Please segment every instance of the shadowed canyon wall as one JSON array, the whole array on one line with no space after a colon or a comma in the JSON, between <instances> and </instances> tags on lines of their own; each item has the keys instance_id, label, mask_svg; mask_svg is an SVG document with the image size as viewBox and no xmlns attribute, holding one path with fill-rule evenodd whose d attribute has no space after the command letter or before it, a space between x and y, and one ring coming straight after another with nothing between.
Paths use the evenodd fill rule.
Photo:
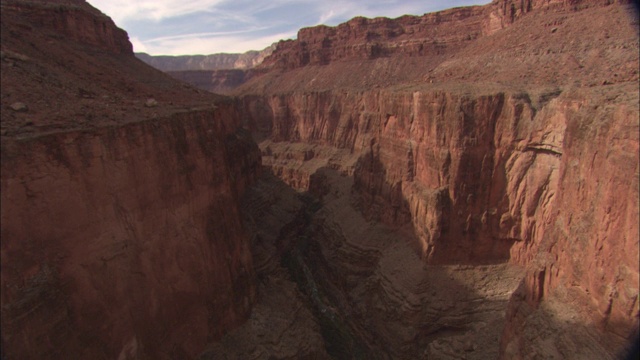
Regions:
<instances>
[{"instance_id":1,"label":"shadowed canyon wall","mask_svg":"<svg viewBox=\"0 0 640 360\"><path fill-rule=\"evenodd\" d=\"M19 141L3 141L2 189L3 215L2 237L3 289L3 338L6 352L30 358L65 356L91 358L147 355L157 358L193 357L205 343L247 317L254 296L253 271L247 236L240 223L237 204L239 194L256 173L259 162L250 139L231 132L225 132L219 124L234 117L231 112L219 109L214 112L194 112L176 115L168 119L87 133L66 133Z\"/></svg>"},{"instance_id":2,"label":"shadowed canyon wall","mask_svg":"<svg viewBox=\"0 0 640 360\"><path fill-rule=\"evenodd\" d=\"M529 99L522 95L509 96L503 93L474 97L435 91L425 92L374 91L370 92L323 92L270 97L265 101L246 97L243 106L251 111L245 118L256 119L252 126L259 130L268 129L273 141L296 141L333 146L346 149L353 153L367 153L354 169L355 185L363 197L361 205L368 217L393 225L413 222L420 237L423 257L433 262L466 261L497 261L510 258L509 250L514 242L523 242L512 249L517 262L527 261L522 249L534 246L540 241L529 234L537 216L541 223L544 210L536 207L555 191L554 170L557 166L564 124L556 124L557 130L548 129L549 118L542 112L535 120ZM548 191L510 191L506 187L507 182L514 188L541 187L550 182ZM534 203L526 210L516 203ZM402 198L408 202L405 207L398 206ZM373 165L377 162L384 167L384 172ZM513 139L523 139L515 145Z\"/></svg>"},{"instance_id":3,"label":"shadowed canyon wall","mask_svg":"<svg viewBox=\"0 0 640 360\"><path fill-rule=\"evenodd\" d=\"M608 347L612 353L618 353L638 327L638 270L638 98L634 96L629 101L613 106L587 105L568 118L556 196L552 215L543 228L544 234L537 256L529 263L530 271L523 285L523 289L515 294L509 312L514 324L506 328L503 343L506 347L506 357L520 358L540 345L541 339L533 339L524 323L525 318L536 319L540 317L534 310L550 299L570 304L572 311L552 309L548 312L560 318L568 329L578 328L586 339L592 338ZM564 338L553 339L557 348L566 350L571 347L563 344ZM596 95L592 104L604 100ZM587 329L580 329L582 323Z\"/></svg>"},{"instance_id":4,"label":"shadowed canyon wall","mask_svg":"<svg viewBox=\"0 0 640 360\"><path fill-rule=\"evenodd\" d=\"M134 57L125 32L115 27L112 21L83 1L41 2L2 1L2 207L1 244L2 354L8 359L179 359L196 357L207 344L248 319L256 294L255 277L248 236L240 220L239 199L246 188L259 175L260 152L246 131L240 130L235 104L212 95L201 94L144 65Z\"/></svg>"}]
</instances>

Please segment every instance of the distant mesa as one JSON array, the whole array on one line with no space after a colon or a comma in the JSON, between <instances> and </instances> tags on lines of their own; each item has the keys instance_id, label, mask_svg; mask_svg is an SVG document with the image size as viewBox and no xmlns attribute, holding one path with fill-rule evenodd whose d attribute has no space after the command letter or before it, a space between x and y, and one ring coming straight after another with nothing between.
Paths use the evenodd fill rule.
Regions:
<instances>
[{"instance_id":1,"label":"distant mesa","mask_svg":"<svg viewBox=\"0 0 640 360\"><path fill-rule=\"evenodd\" d=\"M206 55L156 56L150 55L146 53L135 53L136 57L148 64L162 71L179 71L202 70L222 70L239 69L244 70L256 67L262 63L264 59L272 53L276 47L275 43L259 51L253 50L242 53L221 53Z\"/></svg>"}]
</instances>

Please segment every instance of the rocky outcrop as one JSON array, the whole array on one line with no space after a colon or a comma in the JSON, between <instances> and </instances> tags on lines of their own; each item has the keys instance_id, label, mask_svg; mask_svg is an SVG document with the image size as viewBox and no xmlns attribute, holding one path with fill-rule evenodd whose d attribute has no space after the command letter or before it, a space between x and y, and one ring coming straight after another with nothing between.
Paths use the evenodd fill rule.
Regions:
<instances>
[{"instance_id":1,"label":"rocky outcrop","mask_svg":"<svg viewBox=\"0 0 640 360\"><path fill-rule=\"evenodd\" d=\"M370 19L358 17L335 27L322 26L300 29L296 40L281 41L272 55L266 58L261 66L288 69L309 65L325 65L332 62L348 59L371 59L396 55L409 56L444 55L452 48L456 48L466 41L470 41L481 35L481 25L484 11L482 7L468 7L427 14L423 16L406 16L396 19L380 18Z\"/></svg>"},{"instance_id":2,"label":"rocky outcrop","mask_svg":"<svg viewBox=\"0 0 640 360\"><path fill-rule=\"evenodd\" d=\"M488 17L484 23L484 33L489 35L499 30L506 28L524 16L533 11L573 11L582 10L589 7L607 6L613 3L626 4L633 3L628 0L604 1L580 0L495 0L487 7Z\"/></svg>"},{"instance_id":3,"label":"rocky outcrop","mask_svg":"<svg viewBox=\"0 0 640 360\"><path fill-rule=\"evenodd\" d=\"M234 92L240 94L258 94L268 90L280 93L322 91L347 88L365 91L372 88L419 88L431 84L438 87L505 90L514 88L526 92L537 93L541 91L552 93L567 86L589 87L633 81L638 79L637 39L636 24L631 16L634 7L623 5L602 6L592 0L591 5L575 12L572 7L532 11L502 31L449 45L440 52L427 51L420 56L410 56L399 50L373 59L355 54L334 59L325 65L311 64L285 72L274 69L270 73L253 76L257 80L246 83ZM282 51L278 50L262 64L276 63L277 56L293 61L299 57L294 50L303 45L293 42ZM487 5L484 11L476 10L478 19L472 23L481 32L483 16L494 5ZM444 31L448 23L429 26L431 32L446 33L451 37L458 36ZM471 31L464 27L465 21L460 21L459 28L448 30ZM394 48L396 42L392 37L387 46ZM608 30L615 24L620 31ZM336 40L335 48L342 44Z\"/></svg>"},{"instance_id":4,"label":"rocky outcrop","mask_svg":"<svg viewBox=\"0 0 640 360\"><path fill-rule=\"evenodd\" d=\"M82 0L68 0L63 2L51 0L22 1L18 0L4 0L1 8L8 13L16 13L25 18L29 18L29 25L20 29L21 36L29 36L26 34L41 32L43 28L57 34L58 39L65 38L118 54L133 54L132 46L125 31L116 27L113 21L98 10L92 7ZM19 32L15 28L12 32Z\"/></svg>"},{"instance_id":5,"label":"rocky outcrop","mask_svg":"<svg viewBox=\"0 0 640 360\"><path fill-rule=\"evenodd\" d=\"M2 201L1 244L2 358L39 359L103 359L179 359L196 357L210 342L247 320L256 297L255 274L247 234L241 222L239 200L246 187L259 175L260 153L247 132L240 129L234 103L190 89L134 58L125 32L83 1L53 2L2 1ZM25 105L19 108L10 105L19 102Z\"/></svg>"},{"instance_id":6,"label":"rocky outcrop","mask_svg":"<svg viewBox=\"0 0 640 360\"><path fill-rule=\"evenodd\" d=\"M272 82L274 89L303 91L310 88L323 90L355 86L364 90L376 86L439 84L490 82L509 87L519 83L523 89L530 90L531 86L566 86L568 78L575 86L595 86L631 81L638 77L637 57L633 55L638 51L637 34L629 28L631 22L629 1L545 1L496 1L484 6L453 9L417 16L405 16L395 19L381 18L369 19L360 17L334 27L320 26L300 30L296 40L281 41L272 55L266 57L263 63L245 74L244 82L252 78L265 76L270 79L241 85L236 93L261 93L264 89L249 87ZM223 87L216 87L228 75L235 75L221 71L213 71L196 78L192 75L178 77L205 90L227 93L229 89L226 84L237 84L226 79ZM287 71L287 78L296 77L296 81L280 80L279 71ZM288 71L310 66L317 67L312 71ZM624 31L612 30L623 27Z\"/></svg>"},{"instance_id":7,"label":"rocky outcrop","mask_svg":"<svg viewBox=\"0 0 640 360\"><path fill-rule=\"evenodd\" d=\"M592 0L577 1L569 0L550 1L546 0L497 0L488 5L450 9L418 16L405 16L395 19L381 17L372 19L358 17L334 27L322 26L300 29L296 40L280 41L272 55L266 58L261 66L288 69L311 65L324 65L337 61L373 59L383 57L404 56L402 57L425 56L436 58L454 54L480 38L494 34L498 30L506 28L531 11L557 11L572 12L586 8L606 6L612 3ZM617 3L629 4L629 0L622 0Z\"/></svg>"}]
</instances>

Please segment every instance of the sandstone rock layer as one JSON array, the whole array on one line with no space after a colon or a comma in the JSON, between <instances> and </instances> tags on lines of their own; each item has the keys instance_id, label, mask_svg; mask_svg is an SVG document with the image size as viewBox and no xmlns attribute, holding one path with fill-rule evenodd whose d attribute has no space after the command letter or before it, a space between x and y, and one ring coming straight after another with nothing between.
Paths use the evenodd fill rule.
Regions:
<instances>
[{"instance_id":1,"label":"sandstone rock layer","mask_svg":"<svg viewBox=\"0 0 640 360\"><path fill-rule=\"evenodd\" d=\"M57 2L47 1L2 1L2 214L1 239L2 358L39 359L176 359L196 357L208 343L246 320L256 297L255 276L248 238L241 221L239 200L246 187L258 176L260 164L259 151L246 131L239 129L234 103L190 89L135 59L125 32L115 27L112 21L82 1ZM26 105L17 112L10 105L18 101Z\"/></svg>"},{"instance_id":2,"label":"sandstone rock layer","mask_svg":"<svg viewBox=\"0 0 640 360\"><path fill-rule=\"evenodd\" d=\"M297 40L281 42L260 72L236 90L243 118L262 149L264 164L293 188L310 191L324 201L347 192L352 200L334 209L357 208L366 223L381 223L396 236L397 243L409 243L428 264L510 264L528 269L509 304L500 353L503 358L549 357L607 358L623 350L638 325L638 52L637 17L627 2L616 3L591 1L523 2L495 1L490 5L391 20L357 18L336 27L318 27L301 30ZM330 269L318 274L339 304L354 304L377 296L374 285L362 289L354 296L349 276L371 276L394 248L354 247L352 243L375 239L374 232L345 235L323 222L315 241L322 255L314 260ZM440 351L441 335L425 339L418 348L403 348L402 333L407 345L421 338L408 321L390 331L374 330L399 317L378 318L364 313L349 323L364 340L378 339L392 357L415 358L421 351ZM380 301L427 311L426 300L386 290ZM329 180L331 170L352 179L352 185L342 190ZM380 281L397 288L402 279ZM418 272L406 280L419 282ZM573 314L574 318L557 315L564 312ZM551 340L562 332L561 340Z\"/></svg>"}]
</instances>

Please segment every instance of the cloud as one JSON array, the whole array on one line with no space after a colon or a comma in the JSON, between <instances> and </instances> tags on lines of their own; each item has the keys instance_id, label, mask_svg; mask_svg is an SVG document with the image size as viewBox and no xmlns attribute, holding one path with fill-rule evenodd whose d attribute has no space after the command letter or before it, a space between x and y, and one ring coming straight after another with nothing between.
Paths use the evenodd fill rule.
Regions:
<instances>
[{"instance_id":1,"label":"cloud","mask_svg":"<svg viewBox=\"0 0 640 360\"><path fill-rule=\"evenodd\" d=\"M130 21L150 19L156 21L160 21L164 19L181 16L198 12L206 11L226 1L224 0L193 0L187 1L165 0L138 0L134 1L126 0L89 0L90 3L111 17L118 24Z\"/></svg>"},{"instance_id":2,"label":"cloud","mask_svg":"<svg viewBox=\"0 0 640 360\"><path fill-rule=\"evenodd\" d=\"M136 37L131 37L130 40L135 52L142 52L147 53L150 51L145 44Z\"/></svg>"},{"instance_id":3,"label":"cloud","mask_svg":"<svg viewBox=\"0 0 640 360\"><path fill-rule=\"evenodd\" d=\"M318 21L319 24L324 24L329 20L335 16L335 12L333 10L329 10L329 12L327 13L323 13Z\"/></svg>"},{"instance_id":4,"label":"cloud","mask_svg":"<svg viewBox=\"0 0 640 360\"><path fill-rule=\"evenodd\" d=\"M197 33L169 36L160 37L146 40L147 43L156 43L176 41L191 41L197 39L205 39L218 38L233 37L234 35L245 34L252 32L262 30L260 29L252 29L250 30L233 31L225 32L219 32Z\"/></svg>"},{"instance_id":5,"label":"cloud","mask_svg":"<svg viewBox=\"0 0 640 360\"><path fill-rule=\"evenodd\" d=\"M241 53L251 50L260 50L279 40L293 38L296 34L295 30L294 32L273 34L261 36L215 35L209 36L205 35L201 35L170 37L165 37L148 40L138 46L134 43L134 48L136 52L145 52L156 55L192 55L220 53Z\"/></svg>"},{"instance_id":6,"label":"cloud","mask_svg":"<svg viewBox=\"0 0 640 360\"><path fill-rule=\"evenodd\" d=\"M361 16L370 18L379 17L385 17L394 18L406 15L421 15L425 13L441 10L453 7L466 6L482 4L486 4L490 2L486 0L455 0L446 2L434 0L388 0L366 1L368 2L353 0L323 0L314 3L315 11L320 14L318 24L336 25L357 16Z\"/></svg>"}]
</instances>

